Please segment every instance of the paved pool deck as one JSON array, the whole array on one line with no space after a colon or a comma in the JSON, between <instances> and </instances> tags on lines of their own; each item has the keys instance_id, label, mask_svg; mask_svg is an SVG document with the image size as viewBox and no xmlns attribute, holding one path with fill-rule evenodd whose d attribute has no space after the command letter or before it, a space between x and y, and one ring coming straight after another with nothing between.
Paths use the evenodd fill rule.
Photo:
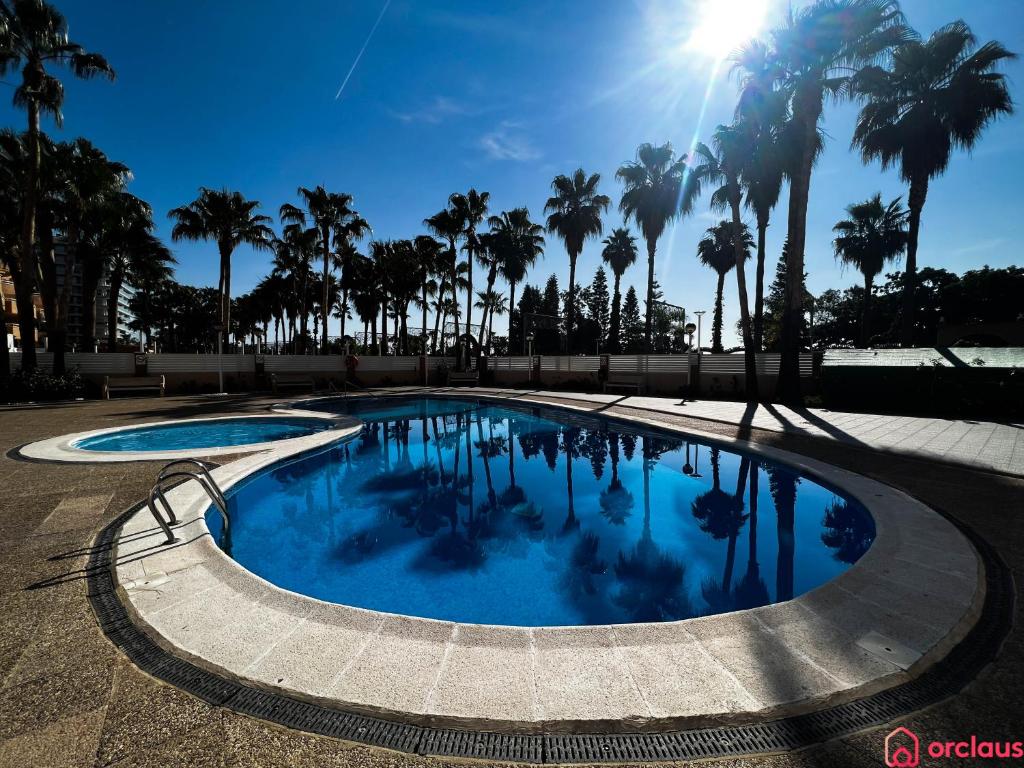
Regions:
<instances>
[{"instance_id":1,"label":"paved pool deck","mask_svg":"<svg viewBox=\"0 0 1024 768\"><path fill-rule=\"evenodd\" d=\"M24 463L0 457L0 766L185 765L216 766L447 765L446 761L394 753L289 731L210 706L139 672L101 635L89 606L82 577L89 544L96 531L145 494L157 468L153 463L74 465ZM877 450L867 429L846 426L854 441L807 429L771 428L770 421L695 415L698 409L688 402L674 418L680 426L746 439L814 457L894 486L970 527L996 548L1018 579L1024 566L1024 487L1018 426L989 425L960 437L939 457L908 446ZM71 432L164 419L235 413L261 413L273 401L267 398L196 398L112 401L0 410L0 447L4 451L30 441ZM1020 739L1024 712L1019 692L1024 681L1024 635L1015 628L995 663L961 694L902 723L926 739ZM878 729L795 754L723 761L722 765L769 766L882 765L882 741L887 729ZM994 461L993 435L1016 429L1006 461ZM743 404L710 403L707 411L721 414L723 405L745 411ZM597 395L586 395L594 411L607 406ZM572 397L566 393L549 393L552 400ZM645 403L629 404L642 416ZM657 408L676 407L655 401Z\"/></svg>"}]
</instances>

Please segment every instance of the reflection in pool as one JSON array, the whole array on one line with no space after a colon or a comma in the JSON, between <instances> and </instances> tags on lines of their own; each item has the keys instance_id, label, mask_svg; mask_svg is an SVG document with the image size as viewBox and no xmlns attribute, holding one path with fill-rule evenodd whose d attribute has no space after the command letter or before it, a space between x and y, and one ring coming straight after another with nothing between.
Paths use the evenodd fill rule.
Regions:
<instances>
[{"instance_id":1,"label":"reflection in pool","mask_svg":"<svg viewBox=\"0 0 1024 768\"><path fill-rule=\"evenodd\" d=\"M232 556L246 568L284 588L321 599L388 612L467 622L532 626L664 621L749 608L792 598L838 575L865 552L875 536L872 518L860 504L776 464L659 433L646 432L611 421L547 411L526 411L465 401L410 399L352 403L352 413L366 423L358 438L265 470L231 492ZM215 513L206 520L217 538L221 524Z\"/></svg>"}]
</instances>

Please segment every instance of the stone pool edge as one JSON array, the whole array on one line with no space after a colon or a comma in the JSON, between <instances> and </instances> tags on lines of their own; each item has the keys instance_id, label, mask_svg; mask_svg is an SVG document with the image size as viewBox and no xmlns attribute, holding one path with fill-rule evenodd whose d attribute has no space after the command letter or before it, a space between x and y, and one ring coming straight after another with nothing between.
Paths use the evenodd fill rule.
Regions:
<instances>
[{"instance_id":1,"label":"stone pool edge","mask_svg":"<svg viewBox=\"0 0 1024 768\"><path fill-rule=\"evenodd\" d=\"M875 518L878 535L872 549L845 574L791 601L746 611L661 624L522 629L463 624L397 616L321 602L274 587L227 558L212 541L201 518L204 501L186 487L174 490L176 508L184 509L182 530L195 526L195 535L181 547L144 554L153 536L136 524L145 518L135 514L122 531L117 553L119 590L134 617L161 646L220 674L297 698L412 723L528 733L595 730L649 730L765 720L813 710L870 694L919 676L958 643L976 621L985 596L981 564L969 542L946 519L895 489L812 459L765 446L678 427L657 419L607 414L602 415L783 461L862 500ZM800 638L813 643L822 629L850 641L842 651L852 659L882 660L882 674L817 688L804 697L773 701L755 695L742 703L734 700L748 690L730 669L730 642L740 658L756 644L785 653L795 641L797 648L776 672L821 681L823 650L798 646ZM343 628L363 627L363 640L331 689L309 685L295 687L266 673L291 634L283 631L298 620L292 634L310 622ZM721 695L711 711L668 711L671 691L650 693L657 680L643 681L642 658L678 653L721 672L709 686ZM282 623L282 633L265 636L268 646L253 658L231 658L231 643L205 633L180 635L167 620L174 607L194 625L208 600L192 591L200 584L208 598L223 592L243 615L235 623L219 620L209 625L243 632L258 617ZM338 685L369 648L376 652L391 648L391 664L416 678L416 661L402 651L440 652L441 661L430 683L419 684L425 694L418 706L398 706L394 697L381 696L381 680L404 680L398 669L380 670L375 686L372 662L355 688ZM469 674L460 686L443 686L446 663L462 664L466 670L503 669L507 675L497 699L522 700L512 695L528 681L507 670L531 658L529 717L497 718L494 694L474 714L466 701L484 681ZM879 624L880 617L897 622L928 607L926 627L913 648L903 642L888 659L883 648L894 627L903 633L914 628L894 625L867 651L842 625ZM559 703L537 692L537 649L555 672L552 689L568 697L574 682L586 688L586 679L621 672L600 701L593 691L577 690L579 701ZM216 470L215 477L227 487L265 466L305 451L282 448L235 461ZM934 626L934 580L959 583L960 598L948 606L941 628ZM857 593L884 594L918 588L922 600L899 606L895 615ZM902 540L901 527L911 522L928 535L929 546ZM462 391L430 395L503 402L506 398ZM526 400L528 405L587 413L586 408ZM916 581L894 571L893 563L905 563L917 571ZM291 663L310 659L301 646L293 650ZM946 548L946 570L935 569L937 553ZM681 699L696 693L679 690Z\"/></svg>"}]
</instances>

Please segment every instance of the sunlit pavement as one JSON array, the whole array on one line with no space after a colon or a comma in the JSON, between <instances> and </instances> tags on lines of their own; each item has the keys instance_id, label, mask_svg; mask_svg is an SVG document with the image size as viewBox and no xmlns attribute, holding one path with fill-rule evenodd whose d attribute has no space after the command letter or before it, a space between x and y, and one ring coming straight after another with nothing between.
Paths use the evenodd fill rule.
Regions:
<instances>
[{"instance_id":1,"label":"sunlit pavement","mask_svg":"<svg viewBox=\"0 0 1024 768\"><path fill-rule=\"evenodd\" d=\"M183 765L216 766L283 765L296 766L445 764L441 761L384 751L289 731L215 708L139 672L101 635L89 606L82 576L90 540L97 530L146 493L158 466L152 463L74 466L20 462L3 456L0 467L0 766ZM888 445L872 442L900 432L889 427L891 417L857 416L844 422L825 420L853 438L801 429L773 429L760 412L736 427L726 409L744 410L743 404L686 404L665 417L682 426L733 436L749 434L752 439L824 460L894 485L974 529L997 549L1017 578L1024 564L1024 480L1006 473L1021 474L1021 430L1011 426L970 428L948 448L942 461L914 446L908 429ZM961 694L902 723L925 740L1020 740L1024 713L1019 694L1024 678L1024 635L1015 629L995 663ZM0 411L0 447L4 451L30 441L68 432L167 418L263 411L270 398L203 398L136 399ZM878 729L796 754L728 761L724 765L882 765L884 737L892 727ZM982 455L995 472L977 471L961 465ZM572 404L599 410L608 404L594 395ZM639 399L618 405L650 407ZM917 438L927 448L928 431ZM1007 457L1001 470L996 455Z\"/></svg>"}]
</instances>

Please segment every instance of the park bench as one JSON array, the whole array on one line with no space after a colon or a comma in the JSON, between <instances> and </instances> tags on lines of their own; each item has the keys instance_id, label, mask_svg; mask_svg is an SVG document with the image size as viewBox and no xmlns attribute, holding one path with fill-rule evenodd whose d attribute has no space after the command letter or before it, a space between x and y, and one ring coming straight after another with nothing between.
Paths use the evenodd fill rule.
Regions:
<instances>
[{"instance_id":1,"label":"park bench","mask_svg":"<svg viewBox=\"0 0 1024 768\"><path fill-rule=\"evenodd\" d=\"M270 378L273 393L277 393L281 388L304 388L308 387L312 392L315 388L315 383L313 377L307 374L270 373Z\"/></svg>"},{"instance_id":2,"label":"park bench","mask_svg":"<svg viewBox=\"0 0 1024 768\"><path fill-rule=\"evenodd\" d=\"M447 384L450 386L457 386L461 385L476 386L479 381L479 375L477 371L457 371L449 370L447 374Z\"/></svg>"},{"instance_id":3,"label":"park bench","mask_svg":"<svg viewBox=\"0 0 1024 768\"><path fill-rule=\"evenodd\" d=\"M154 375L150 376L116 377L104 376L103 399L110 399L112 393L117 392L157 391L162 398L165 393L165 377L161 375Z\"/></svg>"},{"instance_id":4,"label":"park bench","mask_svg":"<svg viewBox=\"0 0 1024 768\"><path fill-rule=\"evenodd\" d=\"M635 392L638 395L643 394L646 382L646 378L645 374L616 373L605 382L603 387L605 394L610 390L626 390Z\"/></svg>"}]
</instances>

